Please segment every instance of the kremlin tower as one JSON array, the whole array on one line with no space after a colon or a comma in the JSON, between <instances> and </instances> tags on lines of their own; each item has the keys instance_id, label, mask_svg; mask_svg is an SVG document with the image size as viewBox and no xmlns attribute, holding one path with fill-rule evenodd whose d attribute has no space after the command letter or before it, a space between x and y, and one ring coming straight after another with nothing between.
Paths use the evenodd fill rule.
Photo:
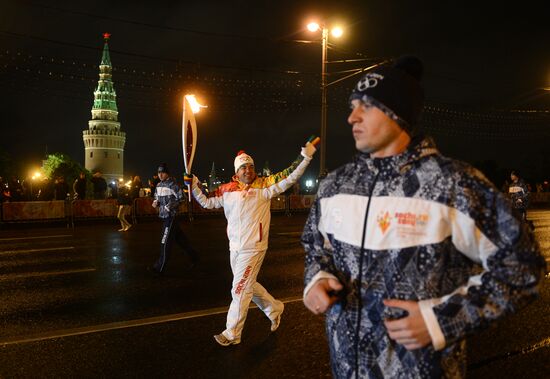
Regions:
<instances>
[{"instance_id":1,"label":"kremlin tower","mask_svg":"<svg viewBox=\"0 0 550 379\"><path fill-rule=\"evenodd\" d=\"M105 33L103 53L99 69L99 79L97 87L94 92L94 103L91 111L92 115L92 119L88 122L88 129L83 131L83 137L85 149L85 168L92 172L100 171L107 182L116 181L123 176L124 146L125 148L125 132L122 132L118 120L118 111L116 101L116 95L112 79L112 67L108 47L109 33Z\"/></svg>"}]
</instances>

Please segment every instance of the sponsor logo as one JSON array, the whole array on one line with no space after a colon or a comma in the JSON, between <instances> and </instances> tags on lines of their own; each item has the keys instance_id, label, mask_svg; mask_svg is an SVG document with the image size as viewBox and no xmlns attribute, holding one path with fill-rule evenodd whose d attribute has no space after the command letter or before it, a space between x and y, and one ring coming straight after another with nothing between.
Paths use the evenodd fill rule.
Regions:
<instances>
[{"instance_id":1,"label":"sponsor logo","mask_svg":"<svg viewBox=\"0 0 550 379\"><path fill-rule=\"evenodd\" d=\"M429 219L429 215L424 213L425 214L418 214L410 212L395 212L394 216L397 220L397 224L407 226L415 227L419 226L421 227L426 225Z\"/></svg>"},{"instance_id":2,"label":"sponsor logo","mask_svg":"<svg viewBox=\"0 0 550 379\"><path fill-rule=\"evenodd\" d=\"M377 86L379 80L383 80L384 76L381 75L376 73L369 73L358 82L357 86L357 90L360 91L364 91L369 88L373 88Z\"/></svg>"},{"instance_id":3,"label":"sponsor logo","mask_svg":"<svg viewBox=\"0 0 550 379\"><path fill-rule=\"evenodd\" d=\"M242 292L243 289L250 274L252 268L251 266L247 266L243 275L241 279L238 283L236 287L235 293L238 295Z\"/></svg>"},{"instance_id":4,"label":"sponsor logo","mask_svg":"<svg viewBox=\"0 0 550 379\"><path fill-rule=\"evenodd\" d=\"M381 211L377 217L377 222L382 234L385 234L394 221L397 226L403 231L403 227L413 230L424 227L427 225L430 216L426 213L400 212L394 212L392 216L389 211Z\"/></svg>"},{"instance_id":5,"label":"sponsor logo","mask_svg":"<svg viewBox=\"0 0 550 379\"><path fill-rule=\"evenodd\" d=\"M378 215L377 220L378 224L382 232L382 234L384 234L391 224L391 216L390 216L388 211L383 211Z\"/></svg>"}]
</instances>

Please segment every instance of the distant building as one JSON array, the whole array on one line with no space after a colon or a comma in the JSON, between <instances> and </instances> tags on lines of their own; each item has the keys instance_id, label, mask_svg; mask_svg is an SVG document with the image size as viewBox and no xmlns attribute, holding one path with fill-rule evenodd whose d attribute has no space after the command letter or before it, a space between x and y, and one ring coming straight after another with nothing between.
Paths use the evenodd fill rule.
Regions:
<instances>
[{"instance_id":1,"label":"distant building","mask_svg":"<svg viewBox=\"0 0 550 379\"><path fill-rule=\"evenodd\" d=\"M116 95L112 79L112 67L109 54L108 43L110 34L105 33L103 54L99 68L99 79L97 87L94 93L94 101L92 111L92 119L90 120L88 129L83 131L83 137L85 149L85 168L93 172L100 171L108 182L115 181L123 177L124 150L126 137L124 132L122 132L118 120L118 111L116 101Z\"/></svg>"},{"instance_id":2,"label":"distant building","mask_svg":"<svg viewBox=\"0 0 550 379\"><path fill-rule=\"evenodd\" d=\"M221 185L221 181L222 180L218 179L215 167L215 163L213 161L212 166L212 168L210 174L208 178L208 188L209 192L213 192Z\"/></svg>"}]
</instances>

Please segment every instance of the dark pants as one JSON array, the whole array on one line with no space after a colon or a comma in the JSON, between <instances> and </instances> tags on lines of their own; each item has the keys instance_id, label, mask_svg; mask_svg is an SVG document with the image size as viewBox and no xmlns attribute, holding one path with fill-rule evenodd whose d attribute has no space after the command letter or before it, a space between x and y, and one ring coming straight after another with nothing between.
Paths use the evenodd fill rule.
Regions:
<instances>
[{"instance_id":1,"label":"dark pants","mask_svg":"<svg viewBox=\"0 0 550 379\"><path fill-rule=\"evenodd\" d=\"M153 266L154 269L160 273L164 271L169 258L172 245L174 240L190 257L192 262L194 263L198 262L198 254L191 246L186 236L179 226L178 217L169 217L162 219L163 225L161 237L161 250L159 258Z\"/></svg>"}]
</instances>

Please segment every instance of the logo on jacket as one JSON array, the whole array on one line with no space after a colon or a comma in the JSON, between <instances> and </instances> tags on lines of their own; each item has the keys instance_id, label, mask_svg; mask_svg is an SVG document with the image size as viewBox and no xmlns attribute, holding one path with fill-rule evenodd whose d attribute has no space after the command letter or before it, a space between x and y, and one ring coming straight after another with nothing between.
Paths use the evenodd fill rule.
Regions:
<instances>
[{"instance_id":1,"label":"logo on jacket","mask_svg":"<svg viewBox=\"0 0 550 379\"><path fill-rule=\"evenodd\" d=\"M396 212L394 216L398 221L397 221L399 225L404 225L413 227L420 226L424 226L428 223L429 215L427 214L418 214L410 212Z\"/></svg>"},{"instance_id":2,"label":"logo on jacket","mask_svg":"<svg viewBox=\"0 0 550 379\"><path fill-rule=\"evenodd\" d=\"M382 232L382 234L386 234L385 233L391 224L391 216L390 216L388 211L382 211L377 217L377 222Z\"/></svg>"},{"instance_id":3,"label":"logo on jacket","mask_svg":"<svg viewBox=\"0 0 550 379\"><path fill-rule=\"evenodd\" d=\"M243 275L241 279L237 285L236 288L235 292L237 295L241 293L243 289L250 274L252 268L251 266L247 266Z\"/></svg>"}]
</instances>

